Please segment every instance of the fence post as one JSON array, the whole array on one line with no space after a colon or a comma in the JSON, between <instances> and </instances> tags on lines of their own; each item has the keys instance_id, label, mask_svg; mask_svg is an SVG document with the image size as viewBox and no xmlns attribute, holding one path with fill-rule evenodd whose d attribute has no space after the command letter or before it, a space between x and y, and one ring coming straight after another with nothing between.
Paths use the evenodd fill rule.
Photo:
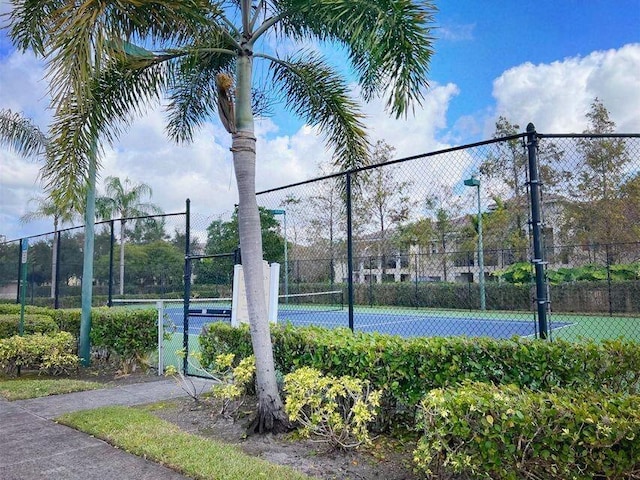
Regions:
<instances>
[{"instance_id":1,"label":"fence post","mask_svg":"<svg viewBox=\"0 0 640 480\"><path fill-rule=\"evenodd\" d=\"M183 349L184 353L183 362L183 372L186 376L188 372L188 347L189 310L189 306L191 287L191 272L190 249L190 199L186 199L185 240L185 253L184 276L184 294L183 327Z\"/></svg>"},{"instance_id":2,"label":"fence post","mask_svg":"<svg viewBox=\"0 0 640 480\"><path fill-rule=\"evenodd\" d=\"M352 190L351 185L352 181L351 172L346 172L346 196L347 230L347 271L348 293L348 323L349 327L353 332L354 328L354 311L353 298L354 294L353 287L353 249L352 226Z\"/></svg>"},{"instance_id":3,"label":"fence post","mask_svg":"<svg viewBox=\"0 0 640 480\"><path fill-rule=\"evenodd\" d=\"M537 136L534 124L530 123L527 126L527 142L529 177L531 212L531 220L533 235L533 246L534 254L532 260L535 269L536 289L536 300L537 306L539 335L542 340L548 338L547 307L548 303L546 283L544 269L544 256L542 244L541 202L540 193L540 182L538 174L537 145Z\"/></svg>"},{"instance_id":4,"label":"fence post","mask_svg":"<svg viewBox=\"0 0 640 480\"><path fill-rule=\"evenodd\" d=\"M418 257L418 253L414 254L415 277L415 307L418 308L419 306L419 296L418 277L419 279L418 272L418 263L419 265Z\"/></svg>"},{"instance_id":5,"label":"fence post","mask_svg":"<svg viewBox=\"0 0 640 480\"><path fill-rule=\"evenodd\" d=\"M613 311L612 288L611 268L610 249L610 243L605 244L606 260L607 281L608 291L608 300L609 316L613 316Z\"/></svg>"},{"instance_id":6,"label":"fence post","mask_svg":"<svg viewBox=\"0 0 640 480\"><path fill-rule=\"evenodd\" d=\"M59 289L60 267L61 261L60 257L61 249L61 232L59 231L54 234L57 235L56 250L56 263L55 278L53 279L54 285L54 309L59 309Z\"/></svg>"},{"instance_id":7,"label":"fence post","mask_svg":"<svg viewBox=\"0 0 640 480\"><path fill-rule=\"evenodd\" d=\"M18 252L17 265L18 265L17 272L16 304L21 304L21 292L22 284L21 286L22 263L22 256L23 242L29 240L22 238L20 240Z\"/></svg>"},{"instance_id":8,"label":"fence post","mask_svg":"<svg viewBox=\"0 0 640 480\"><path fill-rule=\"evenodd\" d=\"M109 263L109 269L108 292L108 306L111 307L112 305L113 283L113 273L114 251L115 236L114 229L114 220L110 220L110 240Z\"/></svg>"}]
</instances>

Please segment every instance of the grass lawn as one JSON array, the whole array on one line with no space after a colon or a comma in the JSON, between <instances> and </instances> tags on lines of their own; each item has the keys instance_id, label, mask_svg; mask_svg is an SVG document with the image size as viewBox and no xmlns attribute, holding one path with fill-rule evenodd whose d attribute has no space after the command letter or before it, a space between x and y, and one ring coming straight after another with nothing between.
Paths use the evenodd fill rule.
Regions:
<instances>
[{"instance_id":1,"label":"grass lawn","mask_svg":"<svg viewBox=\"0 0 640 480\"><path fill-rule=\"evenodd\" d=\"M102 388L104 386L100 383L64 378L52 379L38 378L0 379L0 396L12 401L17 400L35 398L47 396Z\"/></svg>"},{"instance_id":2,"label":"grass lawn","mask_svg":"<svg viewBox=\"0 0 640 480\"><path fill-rule=\"evenodd\" d=\"M117 406L102 408L63 415L56 421L104 440L111 444L131 453L144 457L173 469L187 476L198 479L241 480L254 479L303 480L308 477L290 468L274 465L262 460L245 454L235 447L188 433L144 410Z\"/></svg>"}]
</instances>

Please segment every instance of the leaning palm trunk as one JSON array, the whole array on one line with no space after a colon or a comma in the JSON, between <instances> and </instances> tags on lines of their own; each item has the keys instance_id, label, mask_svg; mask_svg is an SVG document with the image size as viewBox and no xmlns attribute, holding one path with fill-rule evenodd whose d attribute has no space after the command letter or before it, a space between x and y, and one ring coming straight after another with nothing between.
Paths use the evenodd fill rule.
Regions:
<instances>
[{"instance_id":1,"label":"leaning palm trunk","mask_svg":"<svg viewBox=\"0 0 640 480\"><path fill-rule=\"evenodd\" d=\"M238 59L236 101L237 123L230 129L238 131L232 135L232 145L233 159L239 196L239 230L248 309L253 350L256 358L256 392L259 400L258 413L250 429L256 432L285 430L288 426L288 420L277 388L273 355L263 281L263 253L259 213L255 191L256 139L254 133L253 113L251 107L251 86L252 62L250 57L245 56Z\"/></svg>"},{"instance_id":2,"label":"leaning palm trunk","mask_svg":"<svg viewBox=\"0 0 640 480\"><path fill-rule=\"evenodd\" d=\"M240 131L233 136L234 164L239 194L239 229L248 308L253 351L256 358L256 391L259 401L258 414L251 428L256 432L271 431L285 429L288 423L278 391L275 376L273 354L265 301L263 278L262 242L259 216L255 193L255 163L256 157L255 148L256 140L252 132Z\"/></svg>"}]
</instances>

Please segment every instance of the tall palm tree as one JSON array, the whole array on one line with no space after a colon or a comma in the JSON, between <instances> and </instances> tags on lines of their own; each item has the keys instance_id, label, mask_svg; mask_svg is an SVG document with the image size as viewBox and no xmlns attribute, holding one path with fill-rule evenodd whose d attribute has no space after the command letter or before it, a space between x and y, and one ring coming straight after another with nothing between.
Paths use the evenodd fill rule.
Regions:
<instances>
[{"instance_id":1,"label":"tall palm tree","mask_svg":"<svg viewBox=\"0 0 640 480\"><path fill-rule=\"evenodd\" d=\"M257 391L260 407L255 429L274 430L288 422L277 389L263 290L260 225L255 190L256 139L254 132L254 62L264 62L268 67L265 79L288 108L323 131L329 145L335 149L335 162L344 169L363 164L368 149L362 115L350 94L349 81L318 54L304 47L314 41L335 43L346 51L365 101L383 95L390 113L404 116L424 94L433 41L430 32L435 7L427 0L255 0L127 1L13 0L16 7L10 16L11 36L16 44L48 54L57 113L56 127L61 134L60 146L67 158L85 158L100 128L105 139L114 139L133 110L164 93L168 93L168 134L178 141L190 141L193 131L217 109L223 124L232 137L233 159L239 195L239 224L252 342L257 365ZM297 53L283 57L269 49L265 36L302 45ZM67 165L63 154L58 165L59 171L86 173L86 164ZM132 45L137 38L146 48ZM97 70L95 58L105 62Z\"/></svg>"},{"instance_id":2,"label":"tall palm tree","mask_svg":"<svg viewBox=\"0 0 640 480\"><path fill-rule=\"evenodd\" d=\"M83 205L85 224L85 236L83 254L82 308L79 343L79 355L84 366L90 365L90 344L93 268L96 176L99 166L100 140L102 135L108 140L113 139L114 131L104 128L108 125L115 127L114 116L124 120L130 110L111 111L112 116L102 108L102 97L112 96L128 106L132 103L132 95L139 101L145 101L145 87L150 87L155 81L152 75L116 75L108 78L111 89L99 92L105 79L101 78L106 50L110 50L110 39L131 35L153 33L156 37L168 39L181 37L187 31L193 32L193 26L203 22L202 8L205 2L198 0L160 0L152 2L129 1L100 3L67 1L12 0L13 8L9 14L10 36L17 49L32 51L48 60L52 105L58 122L52 126L52 134L55 139L56 161L48 162L42 174L53 200L58 203ZM64 120L79 120L77 130L69 130ZM83 186L82 191L73 187L79 183ZM173 19L168 29L165 19ZM65 147L60 152L56 147Z\"/></svg>"},{"instance_id":3,"label":"tall palm tree","mask_svg":"<svg viewBox=\"0 0 640 480\"><path fill-rule=\"evenodd\" d=\"M125 239L125 225L128 218L155 214L163 214L162 210L156 205L152 203L146 203L141 200L147 196L152 197L152 190L150 186L144 183L133 184L127 177L123 184L118 177L110 176L105 179L106 196L96 197L96 209L98 216L104 219L112 219L115 215L119 215L120 227L120 295L124 295L125 249L124 251Z\"/></svg>"},{"instance_id":4,"label":"tall palm tree","mask_svg":"<svg viewBox=\"0 0 640 480\"><path fill-rule=\"evenodd\" d=\"M52 154L50 147L52 143L49 137L36 125L30 119L8 109L2 109L0 113L0 145L4 145L13 149L19 154L27 158L32 157L41 158L46 165L51 160ZM36 197L30 200L37 202L36 208L21 217L21 221L26 223L40 218L53 218L54 228L54 237L52 247L52 271L51 298L55 297L56 291L57 247L58 237L57 233L60 224L73 221L76 211L74 207L55 202L51 196L46 197ZM74 183L73 188L77 189L78 185Z\"/></svg>"}]
</instances>

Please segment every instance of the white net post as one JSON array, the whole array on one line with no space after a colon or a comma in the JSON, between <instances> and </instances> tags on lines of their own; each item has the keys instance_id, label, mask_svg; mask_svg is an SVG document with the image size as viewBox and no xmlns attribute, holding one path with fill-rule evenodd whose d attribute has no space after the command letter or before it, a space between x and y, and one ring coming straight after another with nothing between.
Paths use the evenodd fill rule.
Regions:
<instances>
[{"instance_id":1,"label":"white net post","mask_svg":"<svg viewBox=\"0 0 640 480\"><path fill-rule=\"evenodd\" d=\"M243 270L241 265L235 265L232 296L232 304L231 325L237 327L242 323L248 323L249 319ZM275 323L277 319L278 307L279 270L280 265L276 263L269 266L265 260L263 266L265 300L267 305L269 322ZM276 305L271 307L274 300ZM275 300L271 298L275 296Z\"/></svg>"},{"instance_id":2,"label":"white net post","mask_svg":"<svg viewBox=\"0 0 640 480\"><path fill-rule=\"evenodd\" d=\"M277 323L278 311L279 285L280 264L273 262L270 267L270 272L268 300L268 317L270 323Z\"/></svg>"}]
</instances>

